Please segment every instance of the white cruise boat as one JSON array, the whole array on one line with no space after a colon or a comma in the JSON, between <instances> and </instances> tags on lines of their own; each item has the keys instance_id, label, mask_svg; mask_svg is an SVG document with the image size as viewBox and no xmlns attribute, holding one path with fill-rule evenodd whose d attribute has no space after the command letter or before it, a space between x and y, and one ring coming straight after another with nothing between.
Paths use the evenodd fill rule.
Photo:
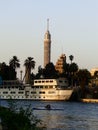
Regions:
<instances>
[{"instance_id":1,"label":"white cruise boat","mask_svg":"<svg viewBox=\"0 0 98 130\"><path fill-rule=\"evenodd\" d=\"M0 99L20 99L37 100L69 100L70 96L71 97L73 90L73 88L69 86L68 87L68 83L67 80L63 78L58 78L60 79L38 79L34 80L34 83L32 84L24 84L21 82L17 80L15 81L5 81L1 82L0 87Z\"/></svg>"}]
</instances>

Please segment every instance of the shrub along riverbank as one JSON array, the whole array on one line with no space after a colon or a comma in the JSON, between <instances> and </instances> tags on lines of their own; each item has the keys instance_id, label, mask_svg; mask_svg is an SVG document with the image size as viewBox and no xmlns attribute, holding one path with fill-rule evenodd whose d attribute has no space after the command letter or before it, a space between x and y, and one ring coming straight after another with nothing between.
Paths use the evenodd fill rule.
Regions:
<instances>
[{"instance_id":1,"label":"shrub along riverbank","mask_svg":"<svg viewBox=\"0 0 98 130\"><path fill-rule=\"evenodd\" d=\"M46 128L38 127L39 122L40 124L41 122L41 120L37 119L38 118L34 116L32 112L32 110L30 106L28 108L24 109L22 107L18 109L18 111L15 110L17 109L13 109L12 105L10 108L0 107L0 116L1 120L2 130L42 130Z\"/></svg>"}]
</instances>

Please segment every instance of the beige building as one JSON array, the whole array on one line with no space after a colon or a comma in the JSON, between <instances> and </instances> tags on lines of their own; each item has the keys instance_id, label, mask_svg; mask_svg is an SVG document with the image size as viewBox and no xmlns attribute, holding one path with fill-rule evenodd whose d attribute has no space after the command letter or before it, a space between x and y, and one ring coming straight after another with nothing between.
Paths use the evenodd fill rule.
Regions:
<instances>
[{"instance_id":1,"label":"beige building","mask_svg":"<svg viewBox=\"0 0 98 130\"><path fill-rule=\"evenodd\" d=\"M47 20L47 30L44 37L44 68L49 62L50 64L51 56L51 35L49 31L49 20Z\"/></svg>"},{"instance_id":2,"label":"beige building","mask_svg":"<svg viewBox=\"0 0 98 130\"><path fill-rule=\"evenodd\" d=\"M93 77L94 75L94 74L97 70L98 72L98 68L93 68L93 70L92 68L90 72Z\"/></svg>"},{"instance_id":3,"label":"beige building","mask_svg":"<svg viewBox=\"0 0 98 130\"><path fill-rule=\"evenodd\" d=\"M56 70L60 72L58 73L63 73L64 72L63 65L65 61L66 63L66 55L64 54L62 54L57 61L55 67Z\"/></svg>"}]
</instances>

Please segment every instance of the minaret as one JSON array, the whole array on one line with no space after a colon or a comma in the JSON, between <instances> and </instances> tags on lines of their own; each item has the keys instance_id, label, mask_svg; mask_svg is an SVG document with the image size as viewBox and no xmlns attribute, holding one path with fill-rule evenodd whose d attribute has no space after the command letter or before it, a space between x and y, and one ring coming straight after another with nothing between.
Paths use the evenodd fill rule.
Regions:
<instances>
[{"instance_id":1,"label":"minaret","mask_svg":"<svg viewBox=\"0 0 98 130\"><path fill-rule=\"evenodd\" d=\"M50 64L51 54L51 35L49 31L49 19L47 19L47 30L44 37L44 68L49 62Z\"/></svg>"}]
</instances>

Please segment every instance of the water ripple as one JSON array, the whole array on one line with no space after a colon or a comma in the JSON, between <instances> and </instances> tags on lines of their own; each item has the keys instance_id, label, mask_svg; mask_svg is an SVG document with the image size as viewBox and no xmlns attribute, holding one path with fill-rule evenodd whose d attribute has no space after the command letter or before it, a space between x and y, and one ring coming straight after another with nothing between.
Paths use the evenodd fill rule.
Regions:
<instances>
[{"instance_id":1,"label":"water ripple","mask_svg":"<svg viewBox=\"0 0 98 130\"><path fill-rule=\"evenodd\" d=\"M98 104L84 103L68 102L59 102L37 101L17 101L19 102L19 106L24 106L24 107L29 105L30 103L32 107L43 107L47 105L48 104L52 104L50 105L54 108L60 108L64 110L49 110L51 111L45 110L35 110L34 113L36 115L42 120L47 127L47 130L98 130ZM1 103L5 105L5 102L3 102Z\"/></svg>"}]
</instances>

